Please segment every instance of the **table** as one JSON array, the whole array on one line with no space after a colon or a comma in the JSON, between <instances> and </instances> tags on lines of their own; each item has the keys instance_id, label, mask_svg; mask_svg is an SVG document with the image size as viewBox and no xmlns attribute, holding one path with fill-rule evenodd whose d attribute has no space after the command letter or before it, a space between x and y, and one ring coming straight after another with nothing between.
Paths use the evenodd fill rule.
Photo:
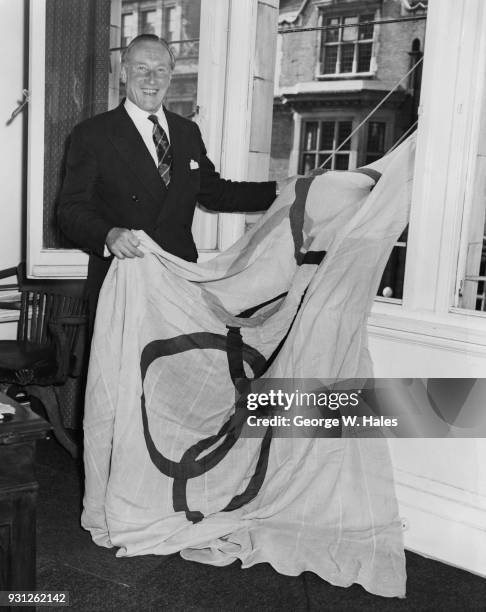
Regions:
<instances>
[{"instance_id":1,"label":"table","mask_svg":"<svg viewBox=\"0 0 486 612\"><path fill-rule=\"evenodd\" d=\"M34 473L35 440L45 438L51 428L48 422L38 416L27 406L22 406L0 392L0 402L14 406L16 410L15 414L0 421L0 590L35 590L36 540L35 514L38 485ZM22 609L15 606L15 610ZM34 608L26 607L25 610Z\"/></svg>"}]
</instances>

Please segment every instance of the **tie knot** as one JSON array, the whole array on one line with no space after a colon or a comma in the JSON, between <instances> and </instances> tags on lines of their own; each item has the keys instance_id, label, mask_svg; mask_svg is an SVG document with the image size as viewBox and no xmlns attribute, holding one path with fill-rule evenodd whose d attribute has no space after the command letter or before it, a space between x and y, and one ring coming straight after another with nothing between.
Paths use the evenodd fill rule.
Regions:
<instances>
[{"instance_id":1,"label":"tie knot","mask_svg":"<svg viewBox=\"0 0 486 612\"><path fill-rule=\"evenodd\" d=\"M154 125L158 125L159 124L157 116L153 114L152 114L148 116L148 118Z\"/></svg>"}]
</instances>

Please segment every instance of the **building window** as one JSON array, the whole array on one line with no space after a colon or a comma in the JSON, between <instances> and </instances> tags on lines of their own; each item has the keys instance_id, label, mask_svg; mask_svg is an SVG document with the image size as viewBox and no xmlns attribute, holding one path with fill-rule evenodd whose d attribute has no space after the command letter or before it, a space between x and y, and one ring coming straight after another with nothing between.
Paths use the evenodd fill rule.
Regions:
<instances>
[{"instance_id":1,"label":"building window","mask_svg":"<svg viewBox=\"0 0 486 612\"><path fill-rule=\"evenodd\" d=\"M351 150L351 140L336 154L336 149L350 136L352 129L352 120L340 121L330 120L332 121L305 121L303 128L303 138L301 150L299 173L306 174L315 168L322 167L334 170L347 170L349 166Z\"/></svg>"},{"instance_id":2,"label":"building window","mask_svg":"<svg viewBox=\"0 0 486 612\"><path fill-rule=\"evenodd\" d=\"M169 41L173 41L177 39L177 26L176 11L176 7L168 7L164 9L163 18L164 32L164 36L165 40Z\"/></svg>"},{"instance_id":3,"label":"building window","mask_svg":"<svg viewBox=\"0 0 486 612\"><path fill-rule=\"evenodd\" d=\"M367 147L366 152L366 164L369 164L381 158L385 153L385 146L386 124L385 122L370 121L368 124Z\"/></svg>"},{"instance_id":4,"label":"building window","mask_svg":"<svg viewBox=\"0 0 486 612\"><path fill-rule=\"evenodd\" d=\"M338 26L322 32L319 74L324 75L366 73L371 72L371 62L373 50L374 25L364 23L373 21L376 16L372 13L365 13L357 15L353 15L326 17L322 16L322 23L326 26Z\"/></svg>"},{"instance_id":5,"label":"building window","mask_svg":"<svg viewBox=\"0 0 486 612\"><path fill-rule=\"evenodd\" d=\"M122 15L121 28L121 46L126 47L129 43L137 34L138 29L137 24L137 15L134 13L126 13Z\"/></svg>"},{"instance_id":6,"label":"building window","mask_svg":"<svg viewBox=\"0 0 486 612\"><path fill-rule=\"evenodd\" d=\"M459 262L459 276L457 286L457 296L455 305L460 308L486 312L486 207L484 197L484 179L480 175L476 180L471 204L465 213L466 223L461 237L462 241ZM479 156L477 169L484 177L485 167Z\"/></svg>"},{"instance_id":7,"label":"building window","mask_svg":"<svg viewBox=\"0 0 486 612\"><path fill-rule=\"evenodd\" d=\"M146 10L141 12L141 24L140 33L147 34L154 34L160 36L161 32L160 23L157 19L157 10Z\"/></svg>"}]
</instances>

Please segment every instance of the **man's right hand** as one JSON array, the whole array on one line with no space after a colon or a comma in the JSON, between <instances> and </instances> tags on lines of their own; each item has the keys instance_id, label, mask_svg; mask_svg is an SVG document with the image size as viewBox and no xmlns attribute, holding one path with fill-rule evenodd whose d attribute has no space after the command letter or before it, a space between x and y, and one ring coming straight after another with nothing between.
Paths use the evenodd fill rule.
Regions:
<instances>
[{"instance_id":1,"label":"man's right hand","mask_svg":"<svg viewBox=\"0 0 486 612\"><path fill-rule=\"evenodd\" d=\"M113 255L119 259L139 257L143 257L144 255L142 251L137 248L141 242L132 231L126 228L113 227L107 234L105 243L108 249Z\"/></svg>"}]
</instances>

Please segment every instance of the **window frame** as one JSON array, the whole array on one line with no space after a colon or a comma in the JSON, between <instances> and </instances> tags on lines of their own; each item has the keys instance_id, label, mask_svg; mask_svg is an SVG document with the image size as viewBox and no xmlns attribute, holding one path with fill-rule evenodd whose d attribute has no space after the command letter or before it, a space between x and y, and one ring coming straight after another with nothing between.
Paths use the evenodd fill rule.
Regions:
<instances>
[{"instance_id":1,"label":"window frame","mask_svg":"<svg viewBox=\"0 0 486 612\"><path fill-rule=\"evenodd\" d=\"M486 50L486 8L481 0L471 0L458 6L454 0L432 0L429 5L417 144L403 300L401 304L384 303L376 299L369 321L369 328L375 335L403 339L468 352L475 351L486 355L486 317L481 313L454 307L454 297L458 289L457 270L462 229L466 212L470 208L473 189L475 161L479 137L477 128L481 111L482 91L485 84ZM448 37L442 35L447 29Z\"/></svg>"},{"instance_id":2,"label":"window frame","mask_svg":"<svg viewBox=\"0 0 486 612\"><path fill-rule=\"evenodd\" d=\"M339 145L334 149L330 150L320 149L320 137L323 123L334 123L333 145L336 140L337 123L351 122L351 128L350 133L356 126L356 122L354 116L350 115L349 116L331 117L322 117L316 118L306 117L302 119L301 128L301 141L299 153L299 173L303 173L303 160L304 156L310 154L315 155L319 158L322 155L327 158L331 155L331 163L332 169L334 169L336 158L336 150ZM306 133L306 123L317 123L318 127L316 137L316 146L315 150L305 150L304 148ZM356 161L358 154L357 150L353 149L353 145L358 141L353 136L349 142L349 148L342 149L342 154L349 154L349 165L348 169L352 169L356 167Z\"/></svg>"},{"instance_id":3,"label":"window frame","mask_svg":"<svg viewBox=\"0 0 486 612\"><path fill-rule=\"evenodd\" d=\"M255 57L256 48L258 16L266 10L278 11L278 0L266 0L264 4L256 0L240 0L236 3L225 0L201 0L201 31L208 34L201 38L198 96L197 104L199 108L198 123L203 134L208 154L222 174L235 180L264 179L249 163L249 156L259 155L258 169L265 168L264 158L270 153L253 153L250 149L250 132L248 127L251 123L253 99L255 95L255 70L265 68L271 71L272 54L258 47L259 57ZM28 276L32 278L86 278L88 257L84 252L74 249L48 249L43 247L43 192L44 152L46 0L38 0L30 3L29 68L29 87L30 91L27 184L27 248ZM201 253L199 260L204 261L229 246L244 233L245 214L220 213L217 217L217 226L214 230L214 216L196 209L198 228L203 231L216 231L218 248ZM269 44L276 41L276 33L265 30L265 41ZM273 86L265 89L270 104ZM274 21L266 19L260 27L269 27Z\"/></svg>"},{"instance_id":4,"label":"window frame","mask_svg":"<svg viewBox=\"0 0 486 612\"><path fill-rule=\"evenodd\" d=\"M322 50L325 45L326 30L319 31L315 75L316 80L333 80L369 77L374 77L377 70L376 58L378 45L379 24L375 24L373 28L373 33L370 63L370 68L368 71L342 72L327 73L321 72L321 58ZM340 7L324 5L320 4L316 7L318 11L318 27L324 27L326 19L338 18L342 19L356 15L359 21L360 14L374 14L374 20L380 19L380 9L378 3L368 7L364 7L362 3L353 3L348 6L340 6ZM357 55L356 50L356 46L360 44L358 39L352 43L354 46L354 55L353 62ZM338 41L338 47L342 46L342 41Z\"/></svg>"}]
</instances>

